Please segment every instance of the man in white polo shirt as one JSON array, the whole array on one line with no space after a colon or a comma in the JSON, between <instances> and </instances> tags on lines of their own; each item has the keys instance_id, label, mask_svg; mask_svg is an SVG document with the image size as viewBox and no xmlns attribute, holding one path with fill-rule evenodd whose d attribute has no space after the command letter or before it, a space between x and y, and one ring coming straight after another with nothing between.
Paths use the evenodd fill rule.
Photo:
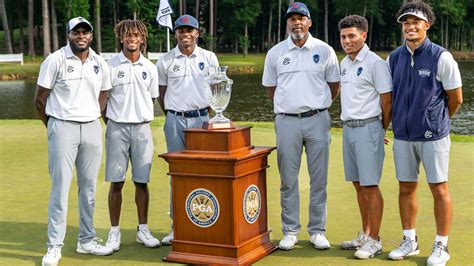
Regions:
<instances>
[{"instance_id":1,"label":"man in white polo shirt","mask_svg":"<svg viewBox=\"0 0 474 266\"><path fill-rule=\"evenodd\" d=\"M209 102L206 97L205 88L205 79L206 68L210 66L218 66L218 61L216 55L212 52L203 49L197 46L197 42L199 35L199 25L197 20L193 17L189 15L182 15L175 22L175 35L178 45L166 54L161 57L157 64L159 79L159 87L160 91L159 102L162 109L166 114L166 118L164 129L167 147L168 152L177 151L185 149L184 130L188 128L200 128L204 122L209 120L208 114ZM170 245L174 237L173 231L162 240L163 245ZM170 216L173 220L171 201L170 199Z\"/></svg>"},{"instance_id":2,"label":"man in white polo shirt","mask_svg":"<svg viewBox=\"0 0 474 266\"><path fill-rule=\"evenodd\" d=\"M384 137L391 120L392 84L387 62L371 51L365 43L368 30L368 23L365 18L357 15L351 15L342 19L339 23L341 45L347 56L341 61L341 105L342 109L341 118L343 122L343 149L344 171L346 181L352 182L356 190L362 225L362 229L356 239L341 243L341 249L357 250L354 255L360 259L367 259L382 253L382 243L379 236L383 210L383 198L378 185L381 177L384 158ZM389 140L385 138L385 145Z\"/></svg>"},{"instance_id":3,"label":"man in white polo shirt","mask_svg":"<svg viewBox=\"0 0 474 266\"><path fill-rule=\"evenodd\" d=\"M147 31L146 25L141 20L124 20L115 25L115 33L121 47L121 52L108 61L112 86L109 95L106 113L107 128L106 135L106 164L105 177L106 181L111 182L109 193L109 213L112 226L108 235L107 245L115 251L120 250L121 236L119 227L122 199L122 191L128 167L129 159L132 167L132 179L135 185L135 200L137 208L138 221L136 241L147 247L160 247L160 242L151 233L147 224L149 200L149 193L147 184L150 179L150 173L154 150L153 139L150 123L154 118L153 104L158 95L158 76L156 66L145 58L141 52L146 51Z\"/></svg>"},{"instance_id":4,"label":"man in white polo shirt","mask_svg":"<svg viewBox=\"0 0 474 266\"><path fill-rule=\"evenodd\" d=\"M287 23L287 29L290 35L286 40L279 43L269 51L266 57L262 83L267 89L268 96L274 103L278 166L281 178L281 218L283 226L283 238L279 244L280 249L291 250L297 242L297 237L301 228L299 217L299 201L298 176L303 148L305 147L310 178L310 194L308 231L310 235L310 242L318 249L326 249L330 247L330 242L325 238L327 197L326 189L328 169L330 134L330 117L327 110L339 92L339 67L335 52L329 45L311 36L309 29L312 24L310 14L305 4L296 2L289 7L285 16Z\"/></svg>"},{"instance_id":5,"label":"man in white polo shirt","mask_svg":"<svg viewBox=\"0 0 474 266\"><path fill-rule=\"evenodd\" d=\"M67 45L47 57L41 65L35 97L35 104L40 118L48 129L48 154L49 168L52 184L48 212L48 250L42 261L43 265L57 265L61 257L61 251L66 231L66 224L68 204L68 195L73 173L73 168L76 166L78 191L79 220L79 233L76 251L80 253L85 253L97 255L107 255L112 253L112 249L99 244L97 239L93 221L96 181L102 157L102 127L98 119L106 103L107 92L111 87L109 76L109 70L105 61L90 48L93 26L81 16L70 20L67 24Z\"/></svg>"}]
</instances>

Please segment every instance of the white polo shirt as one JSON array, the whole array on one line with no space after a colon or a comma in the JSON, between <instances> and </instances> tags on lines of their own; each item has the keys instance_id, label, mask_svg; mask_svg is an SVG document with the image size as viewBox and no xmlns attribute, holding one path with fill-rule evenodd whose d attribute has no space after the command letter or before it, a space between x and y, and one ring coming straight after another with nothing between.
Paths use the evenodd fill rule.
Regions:
<instances>
[{"instance_id":1,"label":"white polo shirt","mask_svg":"<svg viewBox=\"0 0 474 266\"><path fill-rule=\"evenodd\" d=\"M111 88L107 63L90 48L88 56L84 63L74 54L68 44L47 57L41 65L37 85L51 90L50 94L47 99L46 110L46 115L54 117L58 119L81 122L86 122L94 120L100 117L100 108L98 100L100 91L105 91Z\"/></svg>"},{"instance_id":2,"label":"white polo shirt","mask_svg":"<svg viewBox=\"0 0 474 266\"><path fill-rule=\"evenodd\" d=\"M372 117L380 116L382 112L380 98L380 94L386 93L392 91L393 86L389 68L387 62L382 59L368 48L366 43L353 62L348 55L341 62L341 121L365 119Z\"/></svg>"},{"instance_id":3,"label":"white polo shirt","mask_svg":"<svg viewBox=\"0 0 474 266\"><path fill-rule=\"evenodd\" d=\"M340 82L338 59L332 47L320 40L312 37L310 33L305 43L301 48L295 45L290 37L273 47L267 54L265 61L262 85L266 87L276 87L274 98L274 113L301 113L310 110L328 108L332 104L331 92L327 82Z\"/></svg>"},{"instance_id":4,"label":"white polo shirt","mask_svg":"<svg viewBox=\"0 0 474 266\"><path fill-rule=\"evenodd\" d=\"M206 96L206 88L204 78L206 67L219 65L216 55L212 52L208 51L196 46L193 52L189 57L181 53L178 47L176 47L164 55L158 60L157 64L159 79L159 85L167 86L164 102L165 110L186 111L201 109L209 106L209 102Z\"/></svg>"},{"instance_id":5,"label":"white polo shirt","mask_svg":"<svg viewBox=\"0 0 474 266\"><path fill-rule=\"evenodd\" d=\"M133 63L121 52L109 60L108 63L110 70L110 79L112 84L112 88L109 93L106 116L113 121L121 123L138 123L150 121L154 119L154 111L152 98L156 98L159 96L158 83L158 73L155 65L141 54L138 61Z\"/></svg>"}]
</instances>

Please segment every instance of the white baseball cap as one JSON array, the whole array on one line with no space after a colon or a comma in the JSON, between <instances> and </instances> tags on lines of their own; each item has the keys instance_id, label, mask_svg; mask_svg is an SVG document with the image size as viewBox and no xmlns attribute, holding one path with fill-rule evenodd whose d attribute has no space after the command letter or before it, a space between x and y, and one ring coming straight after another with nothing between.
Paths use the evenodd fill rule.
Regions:
<instances>
[{"instance_id":1,"label":"white baseball cap","mask_svg":"<svg viewBox=\"0 0 474 266\"><path fill-rule=\"evenodd\" d=\"M67 24L67 33L68 33L72 30L73 30L80 25L83 25L87 27L85 28L89 28L89 31L93 31L93 27L89 21L82 17L78 17L71 19Z\"/></svg>"},{"instance_id":2,"label":"white baseball cap","mask_svg":"<svg viewBox=\"0 0 474 266\"><path fill-rule=\"evenodd\" d=\"M428 18L426 16L422 11L414 9L410 9L412 10L406 10L408 11L402 14L397 18L397 22L402 23L405 19L406 16L413 16L423 20L427 22L429 22Z\"/></svg>"}]
</instances>

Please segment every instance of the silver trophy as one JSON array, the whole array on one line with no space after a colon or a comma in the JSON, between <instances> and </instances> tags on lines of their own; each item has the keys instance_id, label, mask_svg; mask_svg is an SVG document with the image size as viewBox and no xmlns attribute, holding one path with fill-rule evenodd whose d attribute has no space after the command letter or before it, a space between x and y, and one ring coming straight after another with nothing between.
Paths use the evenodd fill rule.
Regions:
<instances>
[{"instance_id":1,"label":"silver trophy","mask_svg":"<svg viewBox=\"0 0 474 266\"><path fill-rule=\"evenodd\" d=\"M211 65L208 69L206 78L207 88L207 97L209 101L210 107L214 110L216 114L213 118L209 120L209 124L212 125L209 129L216 128L231 128L235 127L231 121L222 114L228 105L230 100L232 88L233 81L227 77L226 72L228 68L227 66L222 66L216 67Z\"/></svg>"}]
</instances>

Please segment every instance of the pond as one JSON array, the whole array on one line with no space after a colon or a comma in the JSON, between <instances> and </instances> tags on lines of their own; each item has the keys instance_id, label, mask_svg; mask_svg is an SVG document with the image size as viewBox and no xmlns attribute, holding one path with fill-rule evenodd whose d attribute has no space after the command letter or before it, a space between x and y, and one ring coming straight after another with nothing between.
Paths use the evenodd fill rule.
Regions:
<instances>
[{"instance_id":1,"label":"pond","mask_svg":"<svg viewBox=\"0 0 474 266\"><path fill-rule=\"evenodd\" d=\"M240 74L228 75L234 80L234 84L231 101L225 113L226 116L235 121L273 121L274 117L272 105L267 98L265 90L261 85L262 73L256 74ZM0 119L36 119L37 115L33 104L33 100L35 88L35 80L28 80L24 81L4 81L0 82ZM470 135L474 135L474 61L459 61L463 83L463 95L464 101L459 112L452 121L452 132L457 134ZM340 102L339 97L333 104L330 109L333 127L341 127L340 118ZM161 115L161 110L156 104L155 109L157 115Z\"/></svg>"}]
</instances>

